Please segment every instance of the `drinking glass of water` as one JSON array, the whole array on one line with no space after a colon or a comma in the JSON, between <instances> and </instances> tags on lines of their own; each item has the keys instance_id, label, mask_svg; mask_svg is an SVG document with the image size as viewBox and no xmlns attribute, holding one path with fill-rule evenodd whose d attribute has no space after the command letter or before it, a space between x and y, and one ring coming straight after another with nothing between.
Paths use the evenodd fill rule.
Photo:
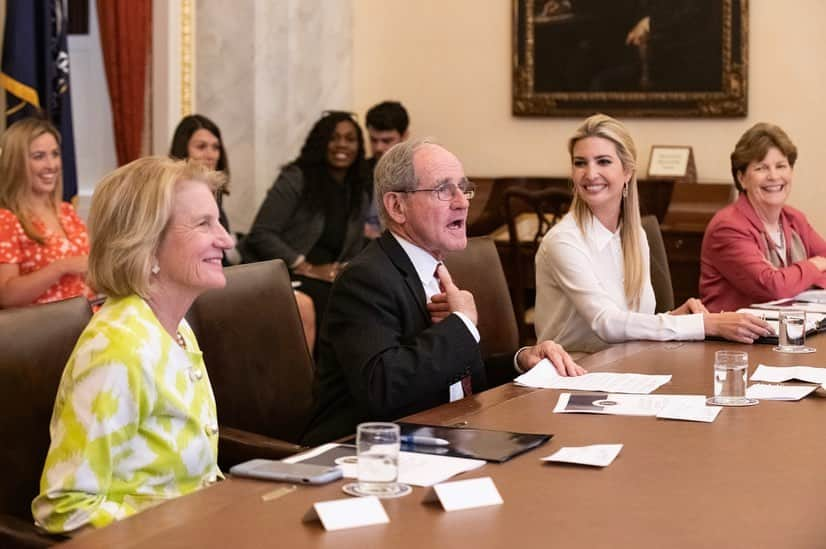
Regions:
<instances>
[{"instance_id":1,"label":"drinking glass of water","mask_svg":"<svg viewBox=\"0 0 826 549\"><path fill-rule=\"evenodd\" d=\"M400 448L400 430L398 424L381 422L371 422L358 424L356 441L357 447L357 474L358 482L345 485L343 488L346 493L359 496L376 496L380 498L390 498L405 495L412 491L408 485L397 483L399 470L398 463Z\"/></svg>"},{"instance_id":2,"label":"drinking glass of water","mask_svg":"<svg viewBox=\"0 0 826 549\"><path fill-rule=\"evenodd\" d=\"M706 400L708 404L722 406L749 406L759 403L756 399L746 398L746 390L748 378L748 353L740 351L730 351L724 350L715 352L714 375L714 396Z\"/></svg>"},{"instance_id":3,"label":"drinking glass of water","mask_svg":"<svg viewBox=\"0 0 826 549\"><path fill-rule=\"evenodd\" d=\"M786 353L809 353L814 352L814 349L805 345L806 331L806 312L801 310L782 310L779 312L778 335L778 346L774 347L775 351Z\"/></svg>"}]
</instances>

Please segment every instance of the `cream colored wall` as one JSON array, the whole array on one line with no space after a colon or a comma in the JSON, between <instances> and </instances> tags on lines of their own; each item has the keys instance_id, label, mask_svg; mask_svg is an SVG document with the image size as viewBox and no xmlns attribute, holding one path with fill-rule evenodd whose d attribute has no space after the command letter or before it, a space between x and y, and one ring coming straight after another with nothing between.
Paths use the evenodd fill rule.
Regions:
<instances>
[{"instance_id":1,"label":"cream colored wall","mask_svg":"<svg viewBox=\"0 0 826 549\"><path fill-rule=\"evenodd\" d=\"M355 0L354 7L353 59L355 108L362 116L373 103L390 98L401 100L412 115L411 134L432 136L458 155L470 175L566 175L569 166L564 144L580 119L560 118L519 118L511 115L511 0ZM826 20L826 3L822 0L751 0L749 22L749 116L735 119L624 119L639 147L641 172L646 173L651 144L692 145L699 176L702 181L730 181L728 156L739 135L756 121L770 121L781 125L798 145L799 155L791 204L803 209L821 234L826 233L826 204L817 158L824 152L821 127L826 119L826 37L821 30Z\"/></svg>"}]
</instances>

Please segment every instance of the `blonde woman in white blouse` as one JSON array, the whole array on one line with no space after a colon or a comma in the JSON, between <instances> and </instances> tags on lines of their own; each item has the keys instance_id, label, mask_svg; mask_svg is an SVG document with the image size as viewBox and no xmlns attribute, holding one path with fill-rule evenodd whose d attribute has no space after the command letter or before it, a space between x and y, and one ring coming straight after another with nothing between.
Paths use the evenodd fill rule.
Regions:
<instances>
[{"instance_id":1,"label":"blonde woman in white blouse","mask_svg":"<svg viewBox=\"0 0 826 549\"><path fill-rule=\"evenodd\" d=\"M747 344L772 332L769 325L754 316L735 313L710 314L699 300L691 298L672 312L654 315L655 301L650 278L648 242L641 226L636 179L636 148L626 129L619 121L598 113L585 120L569 142L574 197L570 213L545 235L536 257L537 296L535 322L538 341L552 339L570 351L594 352L611 343L633 340L700 340L713 335Z\"/></svg>"}]
</instances>

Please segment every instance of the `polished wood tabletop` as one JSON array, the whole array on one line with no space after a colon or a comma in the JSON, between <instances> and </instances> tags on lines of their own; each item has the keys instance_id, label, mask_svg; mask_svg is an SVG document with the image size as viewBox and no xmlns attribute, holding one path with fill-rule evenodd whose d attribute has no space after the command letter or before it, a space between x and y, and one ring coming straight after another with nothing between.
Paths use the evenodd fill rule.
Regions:
<instances>
[{"instance_id":1,"label":"polished wood tabletop","mask_svg":"<svg viewBox=\"0 0 826 549\"><path fill-rule=\"evenodd\" d=\"M262 496L280 485L235 478L159 506L100 530L86 533L64 544L66 548L280 547L347 548L462 547L485 548L522 547L640 548L749 547L812 548L826 546L826 398L814 394L798 402L763 401L749 408L724 408L712 424L639 417L551 413L561 391L522 388L510 384L409 417L410 421L447 425L465 422L471 427L555 434L551 442L502 464L491 464L457 478L492 477L504 501L503 505L447 513L434 504L422 504L424 488L415 488L410 496L383 502L391 523L326 533L318 522L302 523L302 516L316 502L347 497L341 491L342 481L319 487L302 487L278 499L263 501ZM631 343L617 346L580 360L591 371L673 374L673 379L656 393L711 394L714 351L725 348L749 351L751 375L758 364L826 366L826 335L809 340L824 350L808 355L775 354L768 345L749 346L716 342L686 343ZM617 459L606 468L544 463L539 460L562 447L606 443L625 444Z\"/></svg>"}]
</instances>

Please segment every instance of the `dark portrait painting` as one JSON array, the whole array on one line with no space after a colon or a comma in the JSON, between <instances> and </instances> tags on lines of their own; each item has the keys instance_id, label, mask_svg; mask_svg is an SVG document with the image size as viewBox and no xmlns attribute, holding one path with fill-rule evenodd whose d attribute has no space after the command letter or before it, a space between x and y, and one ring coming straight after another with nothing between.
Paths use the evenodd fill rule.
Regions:
<instances>
[{"instance_id":1,"label":"dark portrait painting","mask_svg":"<svg viewBox=\"0 0 826 549\"><path fill-rule=\"evenodd\" d=\"M583 116L599 111L618 116L746 116L747 0L514 0L514 44L513 111L515 115Z\"/></svg>"}]
</instances>

